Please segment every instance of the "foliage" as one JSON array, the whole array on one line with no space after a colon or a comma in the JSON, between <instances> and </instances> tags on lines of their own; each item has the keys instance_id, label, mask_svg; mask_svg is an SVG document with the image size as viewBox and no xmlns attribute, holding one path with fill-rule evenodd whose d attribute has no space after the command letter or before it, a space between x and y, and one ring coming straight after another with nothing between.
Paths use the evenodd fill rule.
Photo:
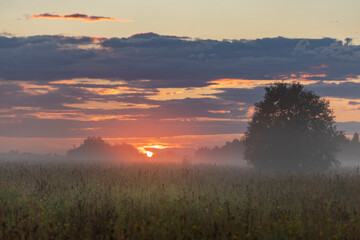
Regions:
<instances>
[{"instance_id":1,"label":"foliage","mask_svg":"<svg viewBox=\"0 0 360 240\"><path fill-rule=\"evenodd\" d=\"M142 158L142 155L138 151L138 150L131 145L123 143L116 145L112 145L108 143L100 137L88 137L77 147L75 147L67 152L67 156L71 158L88 160L99 160L103 161L116 160L127 161L138 160Z\"/></svg>"},{"instance_id":2,"label":"foliage","mask_svg":"<svg viewBox=\"0 0 360 240\"><path fill-rule=\"evenodd\" d=\"M217 167L206 166L182 168L178 165L128 165L105 168L98 165L53 163L41 164L10 162L0 164L1 173L0 198L0 239L157 239L279 239L360 239L360 189L359 172L338 172L322 174L260 174L248 169Z\"/></svg>"},{"instance_id":3,"label":"foliage","mask_svg":"<svg viewBox=\"0 0 360 240\"><path fill-rule=\"evenodd\" d=\"M255 112L246 132L244 141L245 147L244 156L250 163L259 168L282 170L325 170L332 166L338 166L339 163L336 158L339 142L345 139L344 134L336 129L333 113L329 106L329 102L321 98L313 92L305 90L303 85L296 83L291 84L277 83L273 85L265 88L266 92L263 100L255 104Z\"/></svg>"},{"instance_id":4,"label":"foliage","mask_svg":"<svg viewBox=\"0 0 360 240\"><path fill-rule=\"evenodd\" d=\"M67 156L76 156L76 157L85 155L92 156L100 155L101 156L107 155L110 151L111 146L101 138L99 137L87 137L80 145L79 147L75 147L72 149L68 151Z\"/></svg>"}]
</instances>

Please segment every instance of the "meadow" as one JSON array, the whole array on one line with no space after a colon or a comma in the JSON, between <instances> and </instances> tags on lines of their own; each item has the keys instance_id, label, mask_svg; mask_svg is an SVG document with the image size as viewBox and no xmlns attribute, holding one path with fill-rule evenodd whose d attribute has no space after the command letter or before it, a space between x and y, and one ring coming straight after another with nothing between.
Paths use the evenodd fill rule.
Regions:
<instances>
[{"instance_id":1,"label":"meadow","mask_svg":"<svg viewBox=\"0 0 360 240\"><path fill-rule=\"evenodd\" d=\"M358 169L348 170L336 170L325 173L266 173L247 168L206 165L156 164L109 165L70 163L22 162L0 162L1 183L0 188L0 239L165 239L360 239L360 174Z\"/></svg>"}]
</instances>

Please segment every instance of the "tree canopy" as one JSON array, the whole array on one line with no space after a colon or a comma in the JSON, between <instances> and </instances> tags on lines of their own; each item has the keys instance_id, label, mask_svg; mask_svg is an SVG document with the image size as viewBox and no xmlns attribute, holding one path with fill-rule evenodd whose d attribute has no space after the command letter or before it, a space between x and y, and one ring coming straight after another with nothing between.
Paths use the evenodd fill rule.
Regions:
<instances>
[{"instance_id":1,"label":"tree canopy","mask_svg":"<svg viewBox=\"0 0 360 240\"><path fill-rule=\"evenodd\" d=\"M244 143L245 147L244 156L247 161L256 167L277 170L293 170L297 171L306 170L324 170L330 167L339 165L336 155L339 149L338 143L345 138L344 134L336 129L333 112L329 106L329 102L321 98L312 91L305 90L303 85L296 83L289 84L283 83L277 83L265 88L266 93L263 100L255 104L255 111L251 121L245 134Z\"/></svg>"},{"instance_id":2,"label":"tree canopy","mask_svg":"<svg viewBox=\"0 0 360 240\"><path fill-rule=\"evenodd\" d=\"M99 160L103 162L112 160L119 161L126 161L139 160L142 156L134 146L128 144L122 143L123 144L112 145L108 143L100 137L88 137L77 147L75 146L67 152L67 156L75 159L94 160Z\"/></svg>"}]
</instances>

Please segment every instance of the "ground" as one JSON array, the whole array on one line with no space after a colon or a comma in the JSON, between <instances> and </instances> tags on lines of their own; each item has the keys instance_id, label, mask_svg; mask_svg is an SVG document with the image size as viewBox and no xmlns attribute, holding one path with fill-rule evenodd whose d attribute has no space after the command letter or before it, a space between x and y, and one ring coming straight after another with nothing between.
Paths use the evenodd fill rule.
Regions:
<instances>
[{"instance_id":1,"label":"ground","mask_svg":"<svg viewBox=\"0 0 360 240\"><path fill-rule=\"evenodd\" d=\"M259 172L253 169L220 166L160 164L143 164L108 166L96 164L90 164L30 162L1 162L0 209L0 239L360 239L360 174L358 170L339 170L316 174L274 173Z\"/></svg>"}]
</instances>

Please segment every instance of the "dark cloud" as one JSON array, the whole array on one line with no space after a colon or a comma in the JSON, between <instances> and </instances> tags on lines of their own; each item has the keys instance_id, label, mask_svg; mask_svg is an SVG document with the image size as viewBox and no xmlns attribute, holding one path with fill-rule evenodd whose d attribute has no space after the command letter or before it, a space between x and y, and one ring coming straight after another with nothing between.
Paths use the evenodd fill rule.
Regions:
<instances>
[{"instance_id":1,"label":"dark cloud","mask_svg":"<svg viewBox=\"0 0 360 240\"><path fill-rule=\"evenodd\" d=\"M356 132L360 132L360 122L355 121L351 121L349 122L343 122L337 123L338 129L346 132L346 134L354 134Z\"/></svg>"},{"instance_id":2,"label":"dark cloud","mask_svg":"<svg viewBox=\"0 0 360 240\"><path fill-rule=\"evenodd\" d=\"M61 86L54 90L48 91L48 88L28 88L25 92L24 88L16 84L5 84L0 86L0 107L6 109L20 107L32 107L39 108L43 110L61 110L70 109L69 107L65 107L64 104L84 103L89 100L97 97L98 96L84 89L79 88L75 88L67 86ZM32 94L31 91L43 91L48 92L43 94Z\"/></svg>"},{"instance_id":3,"label":"dark cloud","mask_svg":"<svg viewBox=\"0 0 360 240\"><path fill-rule=\"evenodd\" d=\"M330 84L318 83L307 86L308 89L312 90L321 96L328 96L342 98L352 98L356 99L360 98L360 83L350 82L343 82L345 83L335 84L336 83Z\"/></svg>"},{"instance_id":4,"label":"dark cloud","mask_svg":"<svg viewBox=\"0 0 360 240\"><path fill-rule=\"evenodd\" d=\"M318 82L320 83L306 85L305 88L314 92L322 97L331 97L351 99L360 99L360 83L351 82L347 82L335 84L336 83L328 84L330 83ZM215 94L214 95L221 99L227 101L242 102L249 106L253 105L255 103L260 101L265 93L264 86L252 88L251 89L239 88L225 88L221 89L223 92ZM358 103L349 101L351 102L348 103L354 105Z\"/></svg>"},{"instance_id":5,"label":"dark cloud","mask_svg":"<svg viewBox=\"0 0 360 240\"><path fill-rule=\"evenodd\" d=\"M89 134L110 137L123 137L172 136L181 135L241 133L245 131L248 108L262 99L265 87L245 88L216 88L217 94L192 96L190 92L188 98L180 99L159 100L156 95L162 93L160 88L181 88L188 92L194 87L209 86L211 80L226 78L271 80L296 78L321 80L306 87L322 96L352 99L360 99L360 83L352 82L337 82L340 84L330 84L322 80L344 80L360 75L360 46L354 45L348 40L344 43L335 39L306 39L268 38L252 40L242 40L222 41L194 39L172 36L164 36L153 33L140 33L127 38L109 38L53 36L10 37L0 36L0 116L0 135L7 137L85 137ZM342 129L357 130L360 123L355 122L339 124ZM81 105L89 102L109 104L109 108L95 107L91 109ZM101 88L109 90L118 88L123 90L110 94L98 93ZM62 82L52 83L57 80L69 80L76 78L90 78L85 81L78 80L66 83ZM113 118L109 120L91 120L95 116L100 119ZM348 104L356 105L353 100ZM96 78L102 79L97 84ZM53 119L41 119L48 117Z\"/></svg>"},{"instance_id":6,"label":"dark cloud","mask_svg":"<svg viewBox=\"0 0 360 240\"><path fill-rule=\"evenodd\" d=\"M228 101L221 99L207 97L199 98L172 99L164 101L148 99L159 91L141 92L135 92L132 88L130 93L121 93L109 95L100 95L92 91L90 87L94 87L95 91L99 86L104 87L104 85L91 85L87 84L63 85L59 84L31 87L27 87L26 90L21 86L16 84L4 84L0 89L0 107L4 109L11 109L11 113L15 114L33 114L35 117L39 111L44 113L51 113L56 112L60 113L65 112L62 116L66 118L65 113L78 114L85 116L92 116L97 115L101 117L107 116L116 117L121 117L125 116L129 117L134 116L138 119L181 119L206 118L229 119L243 119L247 110L240 110L240 105L236 102L232 100ZM104 109L94 106L90 109L83 105L89 102L106 103L113 107L110 109ZM120 108L115 103L122 104ZM4 114L9 112L3 112Z\"/></svg>"},{"instance_id":7,"label":"dark cloud","mask_svg":"<svg viewBox=\"0 0 360 240\"><path fill-rule=\"evenodd\" d=\"M260 101L263 97L265 93L264 87L257 87L255 88L250 89L232 88L224 88L222 93L218 93L214 95L217 96L217 97L226 101L230 101L239 102L245 103L247 106L251 106L256 102Z\"/></svg>"},{"instance_id":8,"label":"dark cloud","mask_svg":"<svg viewBox=\"0 0 360 240\"><path fill-rule=\"evenodd\" d=\"M163 36L153 33L144 33L125 38L119 38L101 39L88 37L42 36L22 37L0 37L0 78L15 80L23 80L48 81L81 77L95 78L122 79L127 81L131 84L143 79L150 81L141 83L143 87L185 87L206 86L210 80L222 78L257 79L284 79L293 76L308 79L321 79L336 80L360 74L360 46L343 43L335 39L326 38L322 39L307 39L267 38L252 40L239 40L225 41L190 39L185 37ZM88 43L89 47L80 47Z\"/></svg>"},{"instance_id":9,"label":"dark cloud","mask_svg":"<svg viewBox=\"0 0 360 240\"><path fill-rule=\"evenodd\" d=\"M348 104L351 105L360 105L360 102L353 101L349 101Z\"/></svg>"},{"instance_id":10,"label":"dark cloud","mask_svg":"<svg viewBox=\"0 0 360 240\"><path fill-rule=\"evenodd\" d=\"M104 38L86 37L87 36L77 37L71 37L59 35L39 35L41 36L17 37L12 37L0 36L0 48L4 49L22 47L23 51L27 50L28 51L33 48L44 51L49 50L59 50L65 46L63 45L70 44L74 44L73 48L77 47L76 45L80 46L85 44L89 44L96 43L99 41L105 40ZM11 52L14 53L16 52Z\"/></svg>"},{"instance_id":11,"label":"dark cloud","mask_svg":"<svg viewBox=\"0 0 360 240\"><path fill-rule=\"evenodd\" d=\"M22 43L21 39L14 37L10 37L0 36L0 48L5 48L3 49L10 48L14 48L19 47Z\"/></svg>"},{"instance_id":12,"label":"dark cloud","mask_svg":"<svg viewBox=\"0 0 360 240\"><path fill-rule=\"evenodd\" d=\"M0 97L4 97L5 98L7 97L16 95L22 91L23 91L23 87L17 84L1 84L0 87ZM3 98L0 102L3 102L4 100Z\"/></svg>"},{"instance_id":13,"label":"dark cloud","mask_svg":"<svg viewBox=\"0 0 360 240\"><path fill-rule=\"evenodd\" d=\"M222 119L226 118L235 120L244 118L246 111L244 110L239 110L240 106L236 102L232 102L224 101L219 99L211 98L188 98L184 99L176 100L157 101L158 107L148 110L142 110L143 113L148 115L150 119L182 118L191 120L191 118L218 118Z\"/></svg>"},{"instance_id":14,"label":"dark cloud","mask_svg":"<svg viewBox=\"0 0 360 240\"><path fill-rule=\"evenodd\" d=\"M234 134L244 132L247 122L229 121L201 121L191 122L178 120L177 122L173 120L169 121L163 120L160 125L158 120L118 120L114 119L98 121L84 121L60 119L21 118L16 121L8 121L0 125L0 132L2 137L55 137L60 138L67 137L71 138L76 137L82 138L90 135L112 137L118 138L121 137L164 137L186 135L198 135L221 134Z\"/></svg>"}]
</instances>

